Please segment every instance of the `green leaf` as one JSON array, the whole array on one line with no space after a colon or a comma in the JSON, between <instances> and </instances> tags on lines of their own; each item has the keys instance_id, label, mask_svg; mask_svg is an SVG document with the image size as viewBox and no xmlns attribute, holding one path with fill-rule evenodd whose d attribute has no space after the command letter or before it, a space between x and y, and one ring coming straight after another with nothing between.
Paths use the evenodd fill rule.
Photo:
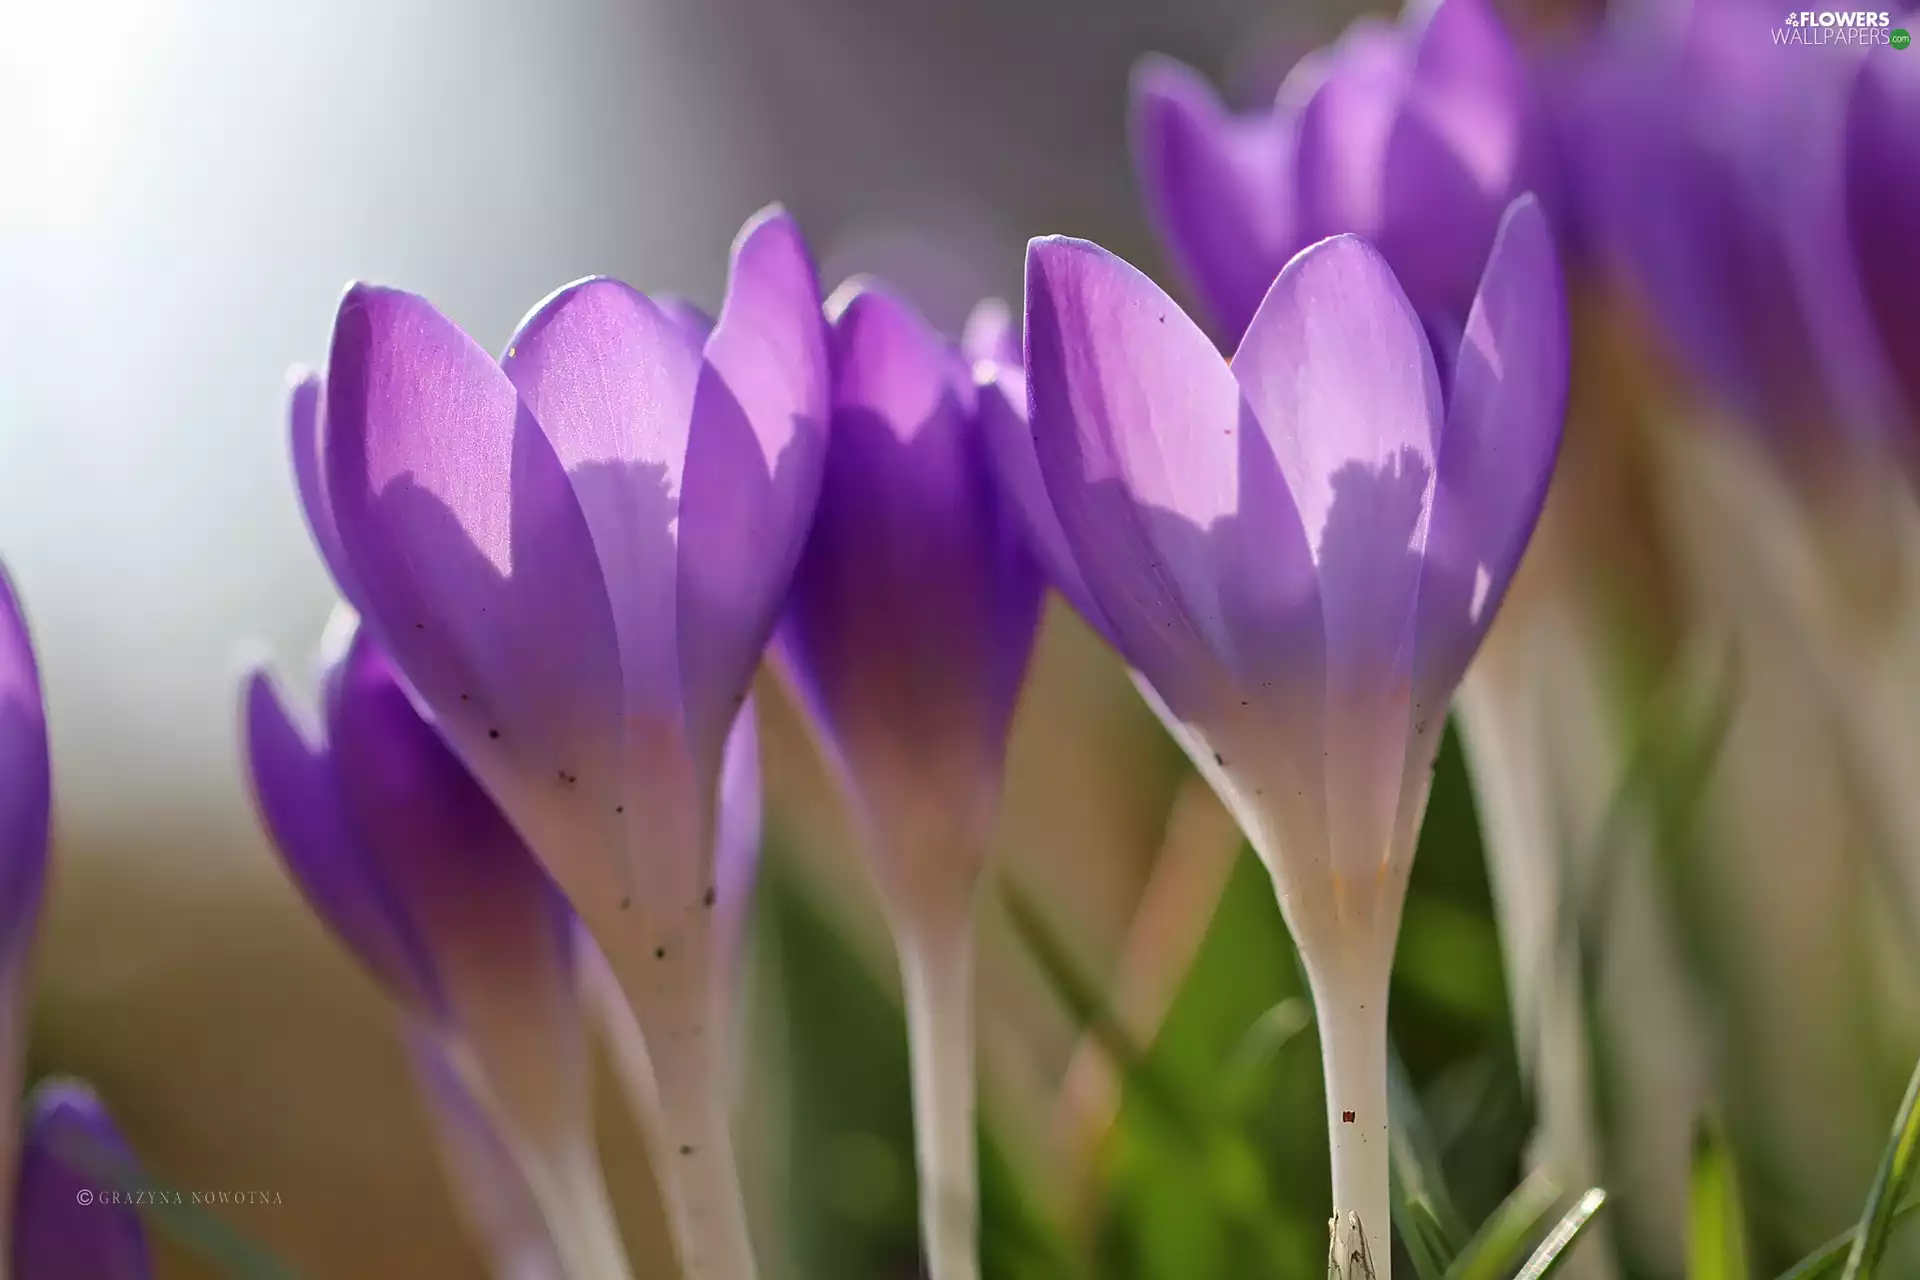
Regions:
<instances>
[{"instance_id":1,"label":"green leaf","mask_svg":"<svg viewBox=\"0 0 1920 1280\"><path fill-rule=\"evenodd\" d=\"M1393 1222L1421 1280L1435 1280L1444 1275L1465 1241L1466 1232L1447 1191L1436 1148L1418 1098L1399 1053L1389 1044L1390 1185Z\"/></svg>"},{"instance_id":2,"label":"green leaf","mask_svg":"<svg viewBox=\"0 0 1920 1280\"><path fill-rule=\"evenodd\" d=\"M1829 1240L1810 1253L1781 1276L1778 1280L1822 1280L1836 1273L1847 1258L1859 1233L1857 1224ZM1920 1198L1914 1198L1901 1205L1893 1214L1890 1225L1897 1226L1920 1210Z\"/></svg>"},{"instance_id":3,"label":"green leaf","mask_svg":"<svg viewBox=\"0 0 1920 1280\"><path fill-rule=\"evenodd\" d=\"M1544 1280L1555 1273L1569 1254L1572 1246L1592 1221L1606 1200L1606 1194L1601 1188L1590 1188L1559 1221L1516 1276L1514 1280Z\"/></svg>"},{"instance_id":4,"label":"green leaf","mask_svg":"<svg viewBox=\"0 0 1920 1280\"><path fill-rule=\"evenodd\" d=\"M1896 1206L1902 1202L1920 1164L1920 1064L1917 1064L1894 1124L1891 1137L1867 1201L1843 1275L1845 1280L1871 1280L1889 1240Z\"/></svg>"},{"instance_id":5,"label":"green leaf","mask_svg":"<svg viewBox=\"0 0 1920 1280\"><path fill-rule=\"evenodd\" d=\"M1511 1274L1530 1245L1545 1227L1561 1195L1558 1189L1544 1173L1536 1172L1528 1178L1495 1209L1446 1273L1447 1280L1498 1280Z\"/></svg>"},{"instance_id":6,"label":"green leaf","mask_svg":"<svg viewBox=\"0 0 1920 1280\"><path fill-rule=\"evenodd\" d=\"M1687 1280L1746 1280L1749 1275L1746 1245L1746 1232L1733 1157L1718 1124L1705 1118L1696 1129L1690 1179L1687 1243L1688 1253Z\"/></svg>"}]
</instances>

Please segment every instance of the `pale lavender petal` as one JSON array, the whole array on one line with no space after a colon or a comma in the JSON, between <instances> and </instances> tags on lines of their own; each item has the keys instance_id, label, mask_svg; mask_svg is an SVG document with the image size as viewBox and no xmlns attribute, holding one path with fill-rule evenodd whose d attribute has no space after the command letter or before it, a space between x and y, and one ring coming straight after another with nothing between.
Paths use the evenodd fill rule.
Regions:
<instances>
[{"instance_id":1,"label":"pale lavender petal","mask_svg":"<svg viewBox=\"0 0 1920 1280\"><path fill-rule=\"evenodd\" d=\"M1410 717L1413 630L1443 416L1438 377L1421 323L1383 257L1361 239L1340 235L1303 251L1279 277L1234 357L1233 372L1277 460L1313 553L1323 620L1327 703L1325 737L1329 834L1336 864L1373 865L1387 855ZM1270 669L1283 669L1285 653L1268 658Z\"/></svg>"},{"instance_id":2,"label":"pale lavender petal","mask_svg":"<svg viewBox=\"0 0 1920 1280\"><path fill-rule=\"evenodd\" d=\"M511 784L517 818L547 827L558 812L610 812L625 780L621 756L621 670L617 634L590 528L554 448L494 360L423 300L394 291L356 285L340 306L329 367L322 455L328 492L366 621L467 760L503 789Z\"/></svg>"},{"instance_id":3,"label":"pale lavender petal","mask_svg":"<svg viewBox=\"0 0 1920 1280\"><path fill-rule=\"evenodd\" d=\"M506 1141L451 1060L442 1035L429 1024L406 1019L402 1031L422 1097L440 1144L442 1165L467 1228L484 1249L490 1273L499 1280L563 1280L565 1274L546 1225L520 1167Z\"/></svg>"},{"instance_id":4,"label":"pale lavender petal","mask_svg":"<svg viewBox=\"0 0 1920 1280\"><path fill-rule=\"evenodd\" d=\"M679 651L688 729L703 778L715 777L727 734L777 619L817 501L826 446L829 411L829 377L818 281L804 242L792 218L776 206L754 217L736 240L726 303L705 349L707 369L698 390L682 487L680 513Z\"/></svg>"},{"instance_id":5,"label":"pale lavender petal","mask_svg":"<svg viewBox=\"0 0 1920 1280\"><path fill-rule=\"evenodd\" d=\"M763 816L759 739L753 701L750 697L742 707L727 740L720 780L711 907L716 911L715 938L725 1000L737 999L755 885L760 863Z\"/></svg>"},{"instance_id":6,"label":"pale lavender petal","mask_svg":"<svg viewBox=\"0 0 1920 1280\"><path fill-rule=\"evenodd\" d=\"M626 714L677 723L680 710L680 678L675 622L678 569L675 532L695 399L703 365L699 343L644 295L613 279L591 279L563 288L533 310L511 341L502 365L566 468L597 553L618 632Z\"/></svg>"},{"instance_id":7,"label":"pale lavender petal","mask_svg":"<svg viewBox=\"0 0 1920 1280\"><path fill-rule=\"evenodd\" d=\"M994 366L989 377L976 382L980 428L1003 500L1018 518L1028 549L1044 577L1095 630L1112 643L1112 629L1079 570L1042 475L1028 418L1028 388L1025 373L1016 365Z\"/></svg>"},{"instance_id":8,"label":"pale lavender petal","mask_svg":"<svg viewBox=\"0 0 1920 1280\"><path fill-rule=\"evenodd\" d=\"M1289 168L1293 161L1295 124L1291 113L1275 109L1237 117L1224 107L1205 80L1191 69L1167 58L1149 57L1136 66L1131 85L1131 139L1142 192L1157 229L1220 339L1229 345L1242 332L1278 271L1303 242Z\"/></svg>"},{"instance_id":9,"label":"pale lavender petal","mask_svg":"<svg viewBox=\"0 0 1920 1280\"><path fill-rule=\"evenodd\" d=\"M297 491L311 534L327 568L343 598L353 602L356 592L340 541L336 522L326 491L324 470L320 454L323 432L325 378L319 373L296 369L289 397L289 434Z\"/></svg>"},{"instance_id":10,"label":"pale lavender petal","mask_svg":"<svg viewBox=\"0 0 1920 1280\"><path fill-rule=\"evenodd\" d=\"M1027 256L1026 360L1032 432L1040 469L1071 554L1123 657L1149 680L1176 715L1191 720L1220 697L1233 667L1233 645L1222 595L1222 558L1211 535L1241 514L1261 518L1242 504L1245 482L1259 477L1261 459L1243 475L1246 453L1239 386L1206 336L1156 285L1131 266L1089 242L1054 237L1032 241Z\"/></svg>"},{"instance_id":11,"label":"pale lavender petal","mask_svg":"<svg viewBox=\"0 0 1920 1280\"><path fill-rule=\"evenodd\" d=\"M1427 541L1416 633L1415 718L1439 720L1501 602L1540 514L1561 437L1569 378L1568 323L1559 266L1546 220L1536 199L1526 196L1514 202L1503 222L1464 332L1453 379Z\"/></svg>"},{"instance_id":12,"label":"pale lavender petal","mask_svg":"<svg viewBox=\"0 0 1920 1280\"><path fill-rule=\"evenodd\" d=\"M1040 593L1039 580L991 474L968 367L958 352L906 304L870 285L845 298L831 332L835 413L816 519L796 573L782 633L782 644L810 709L851 771L853 784L873 817L895 804L928 804L964 823L990 814L998 789L1007 730L1034 636Z\"/></svg>"},{"instance_id":13,"label":"pale lavender petal","mask_svg":"<svg viewBox=\"0 0 1920 1280\"><path fill-rule=\"evenodd\" d=\"M998 298L987 298L978 303L970 313L963 329L960 346L963 357L976 366L983 362L1017 367L1021 364L1023 343L1018 320L1005 302Z\"/></svg>"},{"instance_id":14,"label":"pale lavender petal","mask_svg":"<svg viewBox=\"0 0 1920 1280\"><path fill-rule=\"evenodd\" d=\"M258 670L246 681L244 747L256 808L297 887L323 921L394 998L425 1014L441 1009L441 997L431 961L367 849L349 827L333 759L324 748L312 744L288 712L269 674Z\"/></svg>"},{"instance_id":15,"label":"pale lavender petal","mask_svg":"<svg viewBox=\"0 0 1920 1280\"><path fill-rule=\"evenodd\" d=\"M28 1099L14 1213L12 1276L17 1280L143 1280L153 1274L150 1253L134 1197L142 1182L133 1157L93 1091L74 1081L51 1081L41 1084Z\"/></svg>"},{"instance_id":16,"label":"pale lavender petal","mask_svg":"<svg viewBox=\"0 0 1920 1280\"><path fill-rule=\"evenodd\" d=\"M714 319L707 311L687 299L674 295L652 295L653 303L699 345L703 348L714 327Z\"/></svg>"}]
</instances>

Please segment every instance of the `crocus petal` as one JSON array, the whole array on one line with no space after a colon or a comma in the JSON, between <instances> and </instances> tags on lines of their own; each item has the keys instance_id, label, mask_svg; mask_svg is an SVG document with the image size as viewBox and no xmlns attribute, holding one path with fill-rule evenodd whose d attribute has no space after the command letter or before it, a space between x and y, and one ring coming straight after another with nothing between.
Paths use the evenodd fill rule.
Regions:
<instances>
[{"instance_id":1,"label":"crocus petal","mask_svg":"<svg viewBox=\"0 0 1920 1280\"><path fill-rule=\"evenodd\" d=\"M1044 577L1093 628L1112 643L1110 625L1081 574L1042 475L1028 418L1028 391L1026 373L1016 365L998 365L976 383L980 428L1004 502L1020 522L1030 553Z\"/></svg>"},{"instance_id":2,"label":"crocus petal","mask_svg":"<svg viewBox=\"0 0 1920 1280\"><path fill-rule=\"evenodd\" d=\"M33 932L43 894L51 816L51 768L43 700L36 661L23 612L5 569L0 567L0 951L10 958L23 950Z\"/></svg>"},{"instance_id":3,"label":"crocus petal","mask_svg":"<svg viewBox=\"0 0 1920 1280\"><path fill-rule=\"evenodd\" d=\"M702 348L711 335L714 325L714 319L706 310L686 299L675 295L654 295L651 300L661 311L677 324Z\"/></svg>"},{"instance_id":4,"label":"crocus petal","mask_svg":"<svg viewBox=\"0 0 1920 1280\"><path fill-rule=\"evenodd\" d=\"M325 378L321 374L298 369L293 374L288 413L292 461L298 496L316 545L342 596L351 602L356 594L349 566L340 543L336 521L326 492L324 470L320 455L323 432Z\"/></svg>"},{"instance_id":5,"label":"crocus petal","mask_svg":"<svg viewBox=\"0 0 1920 1280\"><path fill-rule=\"evenodd\" d=\"M628 869L600 855L620 841L614 813L625 785L618 636L592 536L565 468L503 371L471 340L420 298L358 285L341 304L329 367L322 462L344 549L371 628L462 755L550 857L574 859L582 901L617 900L630 883Z\"/></svg>"},{"instance_id":6,"label":"crocus petal","mask_svg":"<svg viewBox=\"0 0 1920 1280\"><path fill-rule=\"evenodd\" d=\"M555 1251L551 1235L508 1144L451 1060L444 1037L432 1025L409 1020L401 1028L422 1099L439 1141L443 1168L466 1226L484 1247L491 1274L503 1280L563 1280L565 1273Z\"/></svg>"},{"instance_id":7,"label":"crocus petal","mask_svg":"<svg viewBox=\"0 0 1920 1280\"><path fill-rule=\"evenodd\" d=\"M997 297L979 301L970 313L963 329L960 348L965 360L976 366L982 363L1018 366L1022 358L1022 337L1018 321L1006 303Z\"/></svg>"},{"instance_id":8,"label":"crocus petal","mask_svg":"<svg viewBox=\"0 0 1920 1280\"><path fill-rule=\"evenodd\" d=\"M1234 358L1233 371L1273 452L1313 554L1323 621L1327 704L1325 723L1328 835L1336 865L1371 868L1387 857L1409 722L1413 624L1428 528L1443 412L1438 377L1419 319L1381 254L1354 236L1337 236L1303 251L1277 279ZM1262 667L1277 674L1300 645L1291 635L1286 640Z\"/></svg>"},{"instance_id":9,"label":"crocus petal","mask_svg":"<svg viewBox=\"0 0 1920 1280\"><path fill-rule=\"evenodd\" d=\"M1416 716L1440 716L1498 609L1539 516L1561 437L1568 386L1568 324L1559 268L1552 239L1538 202L1530 196L1516 200L1504 218L1464 332L1453 379L1420 591L1417 637Z\"/></svg>"},{"instance_id":10,"label":"crocus petal","mask_svg":"<svg viewBox=\"0 0 1920 1280\"><path fill-rule=\"evenodd\" d=\"M1216 526L1242 513L1242 402L1238 385L1205 335L1153 282L1122 260L1087 242L1053 236L1030 243L1027 259L1026 361L1032 429L1039 465L1069 549L1124 658L1151 682L1174 713L1185 720L1200 714L1231 670L1233 647L1222 612L1220 557L1208 537Z\"/></svg>"},{"instance_id":11,"label":"crocus petal","mask_svg":"<svg viewBox=\"0 0 1920 1280\"><path fill-rule=\"evenodd\" d=\"M367 853L349 827L331 757L307 738L288 711L270 675L262 669L248 676L244 709L244 748L256 806L295 883L314 910L394 998L425 1014L437 1011L441 1002L430 959Z\"/></svg>"},{"instance_id":12,"label":"crocus petal","mask_svg":"<svg viewBox=\"0 0 1920 1280\"><path fill-rule=\"evenodd\" d=\"M785 211L774 206L750 220L736 241L726 302L705 350L707 370L699 386L684 475L680 513L679 648L688 733L705 778L716 776L725 738L778 617L818 497L829 413L829 375L817 277L799 229Z\"/></svg>"},{"instance_id":13,"label":"crocus petal","mask_svg":"<svg viewBox=\"0 0 1920 1280\"><path fill-rule=\"evenodd\" d=\"M1920 434L1920 269L1913 254L1914 230L1920 226L1920 150L1910 126L1920 115L1920 65L1913 58L1872 56L1862 59L1849 106L1846 151L1848 232L1853 242L1859 277L1893 375L1899 379L1909 432Z\"/></svg>"},{"instance_id":14,"label":"crocus petal","mask_svg":"<svg viewBox=\"0 0 1920 1280\"><path fill-rule=\"evenodd\" d=\"M736 999L754 889L759 869L763 812L759 742L753 699L744 703L727 740L720 781L720 799L716 829L714 879L711 905L716 913L715 939L725 1001Z\"/></svg>"},{"instance_id":15,"label":"crocus petal","mask_svg":"<svg viewBox=\"0 0 1920 1280\"><path fill-rule=\"evenodd\" d=\"M834 418L817 515L794 580L782 641L807 701L853 774L853 784L870 809L917 803L966 823L987 818L997 794L1006 734L1036 625L1040 586L1015 526L1002 506L975 418L974 390L966 362L907 305L870 285L844 296L833 326Z\"/></svg>"},{"instance_id":16,"label":"crocus petal","mask_svg":"<svg viewBox=\"0 0 1920 1280\"><path fill-rule=\"evenodd\" d=\"M12 1272L16 1280L143 1280L152 1274L151 1257L133 1197L139 1178L131 1155L93 1091L75 1082L53 1081L41 1085L28 1100L15 1209Z\"/></svg>"},{"instance_id":17,"label":"crocus petal","mask_svg":"<svg viewBox=\"0 0 1920 1280\"><path fill-rule=\"evenodd\" d=\"M702 366L700 346L683 327L637 291L615 280L591 279L563 288L533 310L513 338L501 364L566 468L604 573L619 639L627 715L675 722L680 716L680 680L674 623L678 573L675 537L689 433Z\"/></svg>"},{"instance_id":18,"label":"crocus petal","mask_svg":"<svg viewBox=\"0 0 1920 1280\"><path fill-rule=\"evenodd\" d=\"M1132 150L1150 215L1219 338L1230 344L1244 330L1276 272L1301 242L1288 171L1294 153L1294 123L1290 113L1278 111L1239 116L1229 113L1203 78L1186 66L1162 57L1149 57L1136 66L1130 87Z\"/></svg>"}]
</instances>

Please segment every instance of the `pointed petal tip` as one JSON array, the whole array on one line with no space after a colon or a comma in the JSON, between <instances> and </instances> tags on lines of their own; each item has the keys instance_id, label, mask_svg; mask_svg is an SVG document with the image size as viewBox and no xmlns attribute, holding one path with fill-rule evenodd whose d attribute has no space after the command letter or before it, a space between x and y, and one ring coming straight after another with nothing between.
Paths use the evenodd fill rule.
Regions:
<instances>
[{"instance_id":1,"label":"pointed petal tip","mask_svg":"<svg viewBox=\"0 0 1920 1280\"><path fill-rule=\"evenodd\" d=\"M1129 73L1129 99L1136 110L1147 107L1168 108L1189 112L1198 109L1221 110L1220 100L1211 82L1195 68L1180 60L1159 52L1150 52L1136 59Z\"/></svg>"}]
</instances>

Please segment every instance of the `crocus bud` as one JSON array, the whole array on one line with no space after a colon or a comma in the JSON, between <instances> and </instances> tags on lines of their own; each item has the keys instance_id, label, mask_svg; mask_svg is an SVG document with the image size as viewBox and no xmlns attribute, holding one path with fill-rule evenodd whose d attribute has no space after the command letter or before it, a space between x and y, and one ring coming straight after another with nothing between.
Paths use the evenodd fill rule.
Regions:
<instances>
[{"instance_id":1,"label":"crocus bud","mask_svg":"<svg viewBox=\"0 0 1920 1280\"><path fill-rule=\"evenodd\" d=\"M997 810L1009 725L1035 637L1042 587L1015 519L995 481L968 359L906 304L872 284L853 283L830 302L833 424L818 512L795 578L780 639L789 669L846 780L901 952L911 1037L926 1252L935 1280L966 1280L977 1274L970 956L971 902ZM986 312L970 337L983 353L983 371L1007 354L1008 337Z\"/></svg>"},{"instance_id":2,"label":"crocus bud","mask_svg":"<svg viewBox=\"0 0 1920 1280\"><path fill-rule=\"evenodd\" d=\"M572 915L550 880L492 801L412 705L391 664L366 631L346 617L336 631L340 652L323 679L324 732L316 743L296 725L264 672L249 679L246 700L247 753L259 809L295 881L323 920L351 948L417 1026L429 1032L512 1154L571 1271L625 1267L593 1148L589 1068L572 955Z\"/></svg>"},{"instance_id":3,"label":"crocus bud","mask_svg":"<svg viewBox=\"0 0 1920 1280\"><path fill-rule=\"evenodd\" d=\"M1302 251L1272 285L1229 364L1152 281L1095 245L1053 237L1029 246L1026 346L1032 437L1046 494L1091 605L1162 718L1234 812L1267 865L1313 984L1326 1069L1336 1211L1358 1215L1365 1251L1384 1276L1388 1249L1385 994L1402 901L1448 702L1501 600L1538 515L1559 439L1567 378L1567 334L1557 262L1538 204L1523 196L1506 213L1467 320L1445 394L1423 324L1383 257L1361 239L1339 235Z\"/></svg>"},{"instance_id":4,"label":"crocus bud","mask_svg":"<svg viewBox=\"0 0 1920 1280\"><path fill-rule=\"evenodd\" d=\"M140 1179L131 1155L94 1092L77 1082L54 1080L41 1084L27 1101L14 1219L11 1275L17 1280L147 1280L154 1272L136 1202Z\"/></svg>"}]
</instances>

